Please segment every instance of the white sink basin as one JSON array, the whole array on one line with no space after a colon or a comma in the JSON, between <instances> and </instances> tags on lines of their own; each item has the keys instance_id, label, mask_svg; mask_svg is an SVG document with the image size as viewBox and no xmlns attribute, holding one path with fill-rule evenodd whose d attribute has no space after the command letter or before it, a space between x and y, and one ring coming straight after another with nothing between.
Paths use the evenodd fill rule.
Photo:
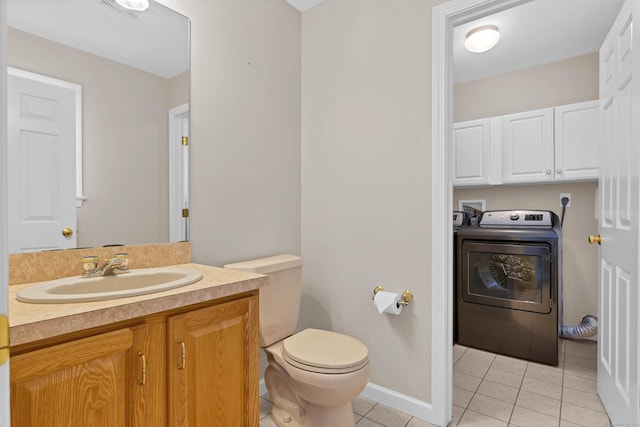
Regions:
<instances>
[{"instance_id":1,"label":"white sink basin","mask_svg":"<svg viewBox=\"0 0 640 427\"><path fill-rule=\"evenodd\" d=\"M135 269L123 274L100 276L92 278L85 278L78 276L38 283L21 290L16 297L18 301L33 303L63 303L89 301L99 301L140 295L158 292L185 286L199 281L202 277L202 273L194 269L171 267L161 267L159 268Z\"/></svg>"}]
</instances>

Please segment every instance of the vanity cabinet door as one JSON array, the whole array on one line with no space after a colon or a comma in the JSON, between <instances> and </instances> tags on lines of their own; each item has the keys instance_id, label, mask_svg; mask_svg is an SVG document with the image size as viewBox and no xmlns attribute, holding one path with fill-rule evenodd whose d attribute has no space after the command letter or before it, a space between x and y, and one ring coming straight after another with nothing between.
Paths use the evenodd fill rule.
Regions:
<instances>
[{"instance_id":1,"label":"vanity cabinet door","mask_svg":"<svg viewBox=\"0 0 640 427\"><path fill-rule=\"evenodd\" d=\"M129 350L128 359L134 362L129 364L130 370L127 375L127 386L129 395L128 408L127 427L159 427L166 426L167 413L166 406L166 317L159 316L158 318L149 319L143 324L131 327L133 335L133 345Z\"/></svg>"},{"instance_id":2,"label":"vanity cabinet door","mask_svg":"<svg viewBox=\"0 0 640 427\"><path fill-rule=\"evenodd\" d=\"M133 334L129 327L111 332L13 356L10 363L11 387L11 424L16 427L33 427L80 426L103 427L125 426L129 417L127 385L127 373L132 371L130 355L133 344Z\"/></svg>"},{"instance_id":3,"label":"vanity cabinet door","mask_svg":"<svg viewBox=\"0 0 640 427\"><path fill-rule=\"evenodd\" d=\"M259 425L258 355L258 301L255 295L168 318L168 356L169 388L168 392L169 410L169 425L177 427L208 427L212 426L239 427Z\"/></svg>"}]
</instances>

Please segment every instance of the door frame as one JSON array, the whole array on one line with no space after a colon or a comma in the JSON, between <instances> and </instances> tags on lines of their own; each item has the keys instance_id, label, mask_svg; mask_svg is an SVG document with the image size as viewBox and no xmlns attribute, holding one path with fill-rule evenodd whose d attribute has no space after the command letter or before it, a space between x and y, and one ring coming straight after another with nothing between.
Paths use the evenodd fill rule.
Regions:
<instances>
[{"instance_id":1,"label":"door frame","mask_svg":"<svg viewBox=\"0 0 640 427\"><path fill-rule=\"evenodd\" d=\"M453 304L453 249L451 212L453 208L453 188L452 184L453 158L452 148L453 134L453 87L452 30L455 26L526 3L532 0L451 0L433 8L432 19L432 198L431 234L432 238L431 269L432 303L431 358L431 399L433 423L446 426L452 418L452 360L453 324L452 320Z\"/></svg>"},{"instance_id":2,"label":"door frame","mask_svg":"<svg viewBox=\"0 0 640 427\"><path fill-rule=\"evenodd\" d=\"M181 143L182 137L186 136L182 125L184 120L189 120L189 104L186 103L169 110L169 222L170 229L169 232L169 242L175 242L189 240L189 217L185 218L181 215L182 209L189 206L189 154L188 156L189 145L186 146L187 153L184 157L185 149Z\"/></svg>"},{"instance_id":3,"label":"door frame","mask_svg":"<svg viewBox=\"0 0 640 427\"><path fill-rule=\"evenodd\" d=\"M6 19L7 13L6 0L0 0L0 130L0 218L4 218L0 223L0 314L8 315L8 224L6 219L8 214L7 197L7 168L8 164L7 157L7 59L6 51L7 29ZM10 376L9 363L0 366L0 426L10 426L10 400L9 395L10 391L9 384Z\"/></svg>"}]
</instances>

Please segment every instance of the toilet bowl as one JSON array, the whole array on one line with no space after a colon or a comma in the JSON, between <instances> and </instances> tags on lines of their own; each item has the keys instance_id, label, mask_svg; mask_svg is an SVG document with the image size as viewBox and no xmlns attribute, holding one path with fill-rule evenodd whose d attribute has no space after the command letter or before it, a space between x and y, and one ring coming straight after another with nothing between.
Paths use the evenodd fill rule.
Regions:
<instances>
[{"instance_id":1,"label":"toilet bowl","mask_svg":"<svg viewBox=\"0 0 640 427\"><path fill-rule=\"evenodd\" d=\"M345 335L327 331L312 329L307 329L282 341L276 343L266 348L269 365L265 374L265 381L272 400L272 417L277 426L305 426L322 427L355 425L351 402L363 389L369 379L369 365L366 346L359 341Z\"/></svg>"},{"instance_id":2,"label":"toilet bowl","mask_svg":"<svg viewBox=\"0 0 640 427\"><path fill-rule=\"evenodd\" d=\"M280 427L355 427L351 402L363 389L367 383L370 371L367 347L357 339L340 333L309 328L295 334L300 300L300 272L302 265L302 258L291 255L279 255L261 259L226 265L224 267L269 275L269 284L260 289L260 345L267 355L268 363L264 377L272 404L271 418Z\"/></svg>"}]
</instances>

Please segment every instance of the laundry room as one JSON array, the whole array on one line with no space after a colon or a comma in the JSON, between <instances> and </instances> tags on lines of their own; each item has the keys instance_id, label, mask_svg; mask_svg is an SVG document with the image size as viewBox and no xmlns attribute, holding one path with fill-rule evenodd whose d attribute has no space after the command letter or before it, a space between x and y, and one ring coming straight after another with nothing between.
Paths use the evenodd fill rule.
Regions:
<instances>
[{"instance_id":1,"label":"laundry room","mask_svg":"<svg viewBox=\"0 0 640 427\"><path fill-rule=\"evenodd\" d=\"M514 59L514 64L481 67L459 66L464 59L454 51L454 147L453 210L469 212L504 210L531 210L552 211L561 219L562 289L560 300L562 304L561 325L579 325L585 315L597 315L598 284L597 279L598 249L588 243L588 235L597 234L598 160L598 145L599 121L598 117L599 77L598 49L601 39L593 51L567 52L550 60L541 58L546 48L530 51L526 60ZM527 141L520 144L522 153L513 153L505 147L509 139L524 136ZM468 27L457 29L466 34Z\"/></svg>"}]
</instances>

